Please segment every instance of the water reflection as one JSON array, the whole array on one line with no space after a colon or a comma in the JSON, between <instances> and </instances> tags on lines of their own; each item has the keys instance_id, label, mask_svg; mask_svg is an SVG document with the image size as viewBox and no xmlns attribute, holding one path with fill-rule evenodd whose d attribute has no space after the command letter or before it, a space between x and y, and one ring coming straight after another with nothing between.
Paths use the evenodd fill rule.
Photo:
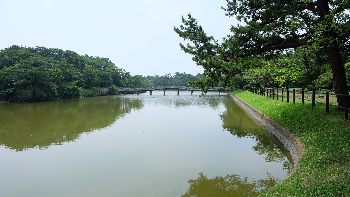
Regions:
<instances>
[{"instance_id":1,"label":"water reflection","mask_svg":"<svg viewBox=\"0 0 350 197\"><path fill-rule=\"evenodd\" d=\"M192 105L201 106L207 106L213 109L217 109L219 105L220 105L222 101L221 100L222 97L218 96L201 96L203 95L195 97L191 96L184 96L180 99L176 98L172 100L175 100L172 102L174 106L178 108L180 107L184 107Z\"/></svg>"},{"instance_id":2,"label":"water reflection","mask_svg":"<svg viewBox=\"0 0 350 197\"><path fill-rule=\"evenodd\" d=\"M212 196L219 197L248 197L257 196L272 187L277 183L277 180L269 176L265 179L262 179L257 181L249 182L247 177L242 178L238 175L228 175L224 177L217 177L209 179L201 172L196 180L189 180L190 187L186 193L181 196L184 197L214 197Z\"/></svg>"},{"instance_id":3,"label":"water reflection","mask_svg":"<svg viewBox=\"0 0 350 197\"><path fill-rule=\"evenodd\" d=\"M241 115L245 113L231 98L226 97L223 102L226 110L221 116L223 128L239 138L248 137L255 139L256 143L252 148L260 155L265 155L265 160L268 162L276 161L283 162L284 168L288 171L292 169L293 165L291 157L287 150L283 146L276 138L267 132L262 131L262 129L256 125L250 117L246 115ZM288 160L285 159L287 155Z\"/></svg>"},{"instance_id":4,"label":"water reflection","mask_svg":"<svg viewBox=\"0 0 350 197\"><path fill-rule=\"evenodd\" d=\"M176 92L173 92L169 91L166 96L162 95L164 93L161 91L155 91L152 96L148 96L149 92L138 96L137 97L141 99L145 102L155 104L159 104L172 107L177 108L192 106L209 107L213 109L217 109L222 103L222 98L228 97L225 95L214 94L210 95L179 95L181 96L176 95ZM125 97L129 97L131 98L135 96L133 95L129 95Z\"/></svg>"},{"instance_id":5,"label":"water reflection","mask_svg":"<svg viewBox=\"0 0 350 197\"><path fill-rule=\"evenodd\" d=\"M67 100L54 102L19 104L4 104L0 105L0 144L17 151L22 151L26 149L35 147L44 148L54 144L60 144L77 139L81 133L103 128L107 127L133 109L139 109L143 107L141 99L135 99L111 96L101 97Z\"/></svg>"},{"instance_id":6,"label":"water reflection","mask_svg":"<svg viewBox=\"0 0 350 197\"><path fill-rule=\"evenodd\" d=\"M285 177L287 173L281 164L288 162L279 147L227 96L210 95L204 96L192 95L152 95L148 94L89 98L45 103L23 104L8 104L0 105L0 145L1 151L0 174L0 188L3 196L124 196L142 196L146 197L169 196L238 196L254 196L266 190ZM49 148L43 151L34 148L45 148L51 145L63 143L63 146ZM102 132L92 132L86 136L81 133L103 128ZM21 153L2 148L2 145L17 151L28 150ZM64 143L74 140L81 137L76 143ZM207 175L201 174L197 177L198 172L203 172Z\"/></svg>"}]
</instances>

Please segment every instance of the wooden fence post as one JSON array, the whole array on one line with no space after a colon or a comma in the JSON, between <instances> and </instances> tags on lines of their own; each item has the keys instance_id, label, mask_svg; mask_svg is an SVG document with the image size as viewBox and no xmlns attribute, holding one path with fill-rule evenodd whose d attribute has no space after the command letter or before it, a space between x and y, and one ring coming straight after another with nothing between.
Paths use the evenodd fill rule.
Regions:
<instances>
[{"instance_id":1,"label":"wooden fence post","mask_svg":"<svg viewBox=\"0 0 350 197\"><path fill-rule=\"evenodd\" d=\"M282 99L282 103L284 100L284 89L282 87L282 95L281 93Z\"/></svg>"},{"instance_id":2,"label":"wooden fence post","mask_svg":"<svg viewBox=\"0 0 350 197\"><path fill-rule=\"evenodd\" d=\"M266 95L268 98L268 89L266 87Z\"/></svg>"},{"instance_id":3,"label":"wooden fence post","mask_svg":"<svg viewBox=\"0 0 350 197\"><path fill-rule=\"evenodd\" d=\"M274 101L275 95L275 90L276 89L272 88L272 95Z\"/></svg>"},{"instance_id":4,"label":"wooden fence post","mask_svg":"<svg viewBox=\"0 0 350 197\"><path fill-rule=\"evenodd\" d=\"M328 115L330 111L329 110L329 92L326 92L326 112Z\"/></svg>"},{"instance_id":5,"label":"wooden fence post","mask_svg":"<svg viewBox=\"0 0 350 197\"><path fill-rule=\"evenodd\" d=\"M349 97L345 95L342 96L345 96L345 120L348 120L349 119L348 110L348 105L349 107L348 103Z\"/></svg>"},{"instance_id":6,"label":"wooden fence post","mask_svg":"<svg viewBox=\"0 0 350 197\"><path fill-rule=\"evenodd\" d=\"M312 108L316 107L315 106L315 90L313 90L312 95Z\"/></svg>"},{"instance_id":7,"label":"wooden fence post","mask_svg":"<svg viewBox=\"0 0 350 197\"><path fill-rule=\"evenodd\" d=\"M348 117L348 108L345 108L345 120L346 120L350 119Z\"/></svg>"},{"instance_id":8,"label":"wooden fence post","mask_svg":"<svg viewBox=\"0 0 350 197\"><path fill-rule=\"evenodd\" d=\"M289 89L287 87L287 103L289 103Z\"/></svg>"},{"instance_id":9,"label":"wooden fence post","mask_svg":"<svg viewBox=\"0 0 350 197\"><path fill-rule=\"evenodd\" d=\"M301 90L302 96L302 104L304 104L304 89Z\"/></svg>"},{"instance_id":10,"label":"wooden fence post","mask_svg":"<svg viewBox=\"0 0 350 197\"><path fill-rule=\"evenodd\" d=\"M295 104L295 89L293 89L293 104Z\"/></svg>"},{"instance_id":11,"label":"wooden fence post","mask_svg":"<svg viewBox=\"0 0 350 197\"><path fill-rule=\"evenodd\" d=\"M277 101L279 98L279 88L277 86Z\"/></svg>"}]
</instances>

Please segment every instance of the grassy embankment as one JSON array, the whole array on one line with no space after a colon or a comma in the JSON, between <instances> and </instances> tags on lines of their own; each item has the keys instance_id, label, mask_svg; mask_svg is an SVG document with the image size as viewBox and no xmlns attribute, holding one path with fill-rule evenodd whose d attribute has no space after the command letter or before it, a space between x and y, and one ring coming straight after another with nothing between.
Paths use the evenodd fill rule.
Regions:
<instances>
[{"instance_id":1,"label":"grassy embankment","mask_svg":"<svg viewBox=\"0 0 350 197\"><path fill-rule=\"evenodd\" d=\"M300 166L293 175L267 192L265 195L270 196L350 196L350 123L344 120L343 113L331 107L331 113L327 115L325 112L325 106L316 104L316 108L312 109L311 104L307 103L304 105L300 103L293 104L279 101L252 93L247 91L238 90L233 92L234 95L250 104L273 119L284 127L288 128L302 140L305 145L305 153L300 162Z\"/></svg>"}]
</instances>

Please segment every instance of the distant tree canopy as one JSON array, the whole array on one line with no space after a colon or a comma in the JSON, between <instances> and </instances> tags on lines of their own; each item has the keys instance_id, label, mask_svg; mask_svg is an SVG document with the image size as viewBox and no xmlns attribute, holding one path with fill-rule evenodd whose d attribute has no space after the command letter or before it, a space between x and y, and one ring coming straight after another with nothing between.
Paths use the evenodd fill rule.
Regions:
<instances>
[{"instance_id":1,"label":"distant tree canopy","mask_svg":"<svg viewBox=\"0 0 350 197\"><path fill-rule=\"evenodd\" d=\"M185 87L192 85L192 82L197 81L203 78L203 76L202 74L192 75L191 74L175 72L172 76L172 74L168 74L161 76L157 75L144 77L146 86L150 87L169 86L187 86Z\"/></svg>"},{"instance_id":2,"label":"distant tree canopy","mask_svg":"<svg viewBox=\"0 0 350 197\"><path fill-rule=\"evenodd\" d=\"M50 49L43 47L30 48L15 46L15 45L0 51L0 100L20 102L30 102L43 101L101 95L114 94L118 93L118 87L133 86L138 86L134 79L129 73L115 66L108 58L94 57L86 55L82 56L72 51L66 51L59 49Z\"/></svg>"},{"instance_id":3,"label":"distant tree canopy","mask_svg":"<svg viewBox=\"0 0 350 197\"><path fill-rule=\"evenodd\" d=\"M34 48L26 47L21 47L15 45L0 51L0 101L3 100L14 102L34 102L93 96L117 94L120 87L137 88L143 88L161 86L188 86L190 82L198 80L203 77L200 73L195 76L189 74L176 72L174 75L169 74L162 76L148 76L146 77L139 75L132 76L129 72L115 66L108 58L96 57L85 55L80 55L72 51L51 48L39 47Z\"/></svg>"},{"instance_id":4,"label":"distant tree canopy","mask_svg":"<svg viewBox=\"0 0 350 197\"><path fill-rule=\"evenodd\" d=\"M240 24L231 26L231 35L224 38L221 44L211 36L207 35L196 19L189 14L187 18L182 18L182 26L174 28L175 32L187 42L179 44L185 52L193 55L193 59L196 63L204 68L204 75L208 79L202 82L207 85L209 81L220 81L223 85L256 86L263 86L280 85L285 87L298 86L314 89L323 87L331 88L338 94L348 94L349 78L350 72L349 68L350 36L350 2L343 0L338 1L334 0L288 0L284 1L268 0L251 1L245 0L226 0L226 5L223 9L228 17L234 17L239 20ZM345 106L343 97L338 97L338 105Z\"/></svg>"}]
</instances>

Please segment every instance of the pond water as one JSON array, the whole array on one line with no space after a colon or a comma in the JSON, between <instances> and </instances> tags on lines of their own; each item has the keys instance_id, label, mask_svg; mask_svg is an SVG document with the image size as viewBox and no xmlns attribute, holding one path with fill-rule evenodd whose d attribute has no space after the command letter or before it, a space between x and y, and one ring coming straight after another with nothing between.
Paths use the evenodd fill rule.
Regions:
<instances>
[{"instance_id":1,"label":"pond water","mask_svg":"<svg viewBox=\"0 0 350 197\"><path fill-rule=\"evenodd\" d=\"M57 101L53 102L21 104L0 104L0 189L2 197L56 197L123 196L128 197L217 196L254 196L271 187L283 179L292 167L289 156L274 139L263 131L241 110L229 96L212 93L207 95L191 95L187 92L181 92L179 97L176 92L167 92L165 97L162 92L153 92L152 96L148 93L137 95L110 96Z\"/></svg>"}]
</instances>

